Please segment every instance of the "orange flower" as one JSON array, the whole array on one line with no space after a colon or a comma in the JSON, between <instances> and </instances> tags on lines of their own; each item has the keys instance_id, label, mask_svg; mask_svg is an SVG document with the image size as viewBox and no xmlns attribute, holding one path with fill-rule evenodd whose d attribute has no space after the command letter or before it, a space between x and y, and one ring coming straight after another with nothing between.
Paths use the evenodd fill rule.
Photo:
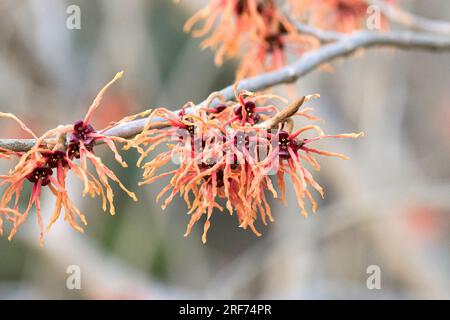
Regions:
<instances>
[{"instance_id":1,"label":"orange flower","mask_svg":"<svg viewBox=\"0 0 450 320\"><path fill-rule=\"evenodd\" d=\"M237 56L241 47L245 42L247 33L257 33L259 28L264 28L264 22L260 14L262 9L266 2L271 2L273 1L259 0L211 0L208 5L190 18L186 23L184 27L185 32L192 32L193 37L202 37L211 32L211 36L202 42L202 48L212 48L216 50L215 63L220 66L223 62L224 58L232 58ZM203 19L204 23L201 28L193 30L194 26ZM215 30L211 31L214 27L217 19L219 22Z\"/></svg>"},{"instance_id":2,"label":"orange flower","mask_svg":"<svg viewBox=\"0 0 450 320\"><path fill-rule=\"evenodd\" d=\"M215 58L215 64L222 65L224 59L234 58L241 55L243 59L238 69L237 76L238 80L246 76L254 75L259 72L278 68L286 64L287 48L295 48L300 54L311 47L317 45L317 41L313 37L299 35L295 27L288 22L279 11L275 1L271 0L212 0L207 6L189 19L186 23L184 28L186 32L192 31L193 37L202 37L211 32L211 36L201 43L201 48L211 48L216 51ZM199 29L193 30L194 26L201 20L205 20L203 26ZM218 21L214 29L216 21Z\"/></svg>"},{"instance_id":3,"label":"orange flower","mask_svg":"<svg viewBox=\"0 0 450 320\"><path fill-rule=\"evenodd\" d=\"M279 147L273 150L273 156L269 154L268 158L271 159L277 155L279 158L279 166L277 169L278 185L281 191L281 198L284 203L285 195L285 174L290 176L297 196L297 200L302 214L306 217L308 213L305 207L305 198L309 199L312 205L312 211L316 212L317 208L317 204L307 186L309 186L316 190L324 198L324 192L322 188L314 179L311 173L304 165L304 163L310 164L314 169L319 170L320 168L318 161L314 158L313 154L315 154L338 157L347 161L348 158L341 154L320 150L308 147L308 143L327 138L357 138L363 136L363 133L356 133L332 135L325 135L321 133L317 137L310 139L296 139L300 134L306 131L314 129L321 132L320 128L313 126L307 126L292 134L281 130L277 133L279 142ZM266 162L262 167L266 167L265 171L274 169L271 162ZM254 180L252 188L257 189L258 180Z\"/></svg>"},{"instance_id":4,"label":"orange flower","mask_svg":"<svg viewBox=\"0 0 450 320\"><path fill-rule=\"evenodd\" d=\"M9 236L10 241L14 236L19 228L25 222L34 204L36 211L40 233L40 244L44 242L44 229L41 212L40 197L44 187L48 187L56 199L54 212L47 226L47 233L60 216L63 207L65 211L64 219L69 221L70 225L76 230L82 232L83 230L77 223L77 218L86 226L86 220L83 214L79 211L71 200L66 189L66 180L68 172L71 171L84 182L83 195L89 194L93 196L101 195L103 202L103 210L105 210L109 201L111 215L115 213L113 201L114 194L107 179L113 180L136 201L136 196L131 192L127 190L113 172L105 166L100 158L94 155L93 149L96 144L103 142L114 152L117 161L126 167L126 163L122 159L114 145L114 141L125 142L127 140L117 137L105 136L101 131L97 131L90 125L90 121L100 102L107 88L116 80L121 77L123 73L118 73L99 93L83 121L77 121L74 125L60 126L47 132L38 138L19 120L14 116L8 114L6 116L15 120L26 130L34 136L37 140L34 146L27 152L22 154L18 163L12 171L6 176L0 176L0 186L7 186L0 201L0 212L7 216L7 220L13 222L13 228ZM25 181L32 182L32 192L26 209L23 213L19 213L19 201ZM87 164L88 160L93 166L98 178L88 171ZM80 159L80 164L75 163L74 159ZM67 135L69 137L67 147L66 140Z\"/></svg>"},{"instance_id":5,"label":"orange flower","mask_svg":"<svg viewBox=\"0 0 450 320\"><path fill-rule=\"evenodd\" d=\"M283 98L279 96L271 94L256 94L247 90L238 91L238 82L236 82L234 86L234 91L236 102L223 102L223 98L213 93L207 100L206 104L206 108L202 108L211 114L210 116L214 119L220 120L223 122L223 126L232 125L232 124L240 126L253 125L265 120L270 116L279 111L275 105L269 104L265 104L267 100L277 100L286 103L287 101ZM210 108L210 106L215 99L219 99L223 103L216 108L221 108L221 111L218 116L213 112L214 108Z\"/></svg>"},{"instance_id":6,"label":"orange flower","mask_svg":"<svg viewBox=\"0 0 450 320\"><path fill-rule=\"evenodd\" d=\"M306 217L308 214L305 205L305 198L311 202L313 212L317 211L317 204L307 186L309 186L316 190L323 198L324 194L323 189L314 179L311 173L303 164L307 163L317 170L321 170L318 161L314 158L314 154L338 157L342 159L348 159L346 156L336 153L324 151L309 147L309 143L328 138L357 138L363 136L365 133L356 133L333 135L325 135L320 127L313 125L309 125L302 128L293 133L290 132L291 128L286 124L280 127L274 132L259 131L263 136L270 140L272 147L265 159L261 160L253 167L253 171L258 172L258 176L252 180L252 184L249 192L253 198L258 198L267 189L272 190L264 184L262 179L267 176L276 174L277 178L277 184L280 191L280 198L283 203L285 202L285 175L290 175L296 194L298 203L302 214ZM312 121L318 121L320 119L310 114L313 108L306 108L300 111L295 114ZM309 139L301 139L298 137L309 130L314 130L318 133L317 137ZM320 95L311 95L305 97L304 102L305 102Z\"/></svg>"},{"instance_id":7,"label":"orange flower","mask_svg":"<svg viewBox=\"0 0 450 320\"><path fill-rule=\"evenodd\" d=\"M164 194L169 193L162 206L164 210L176 195L182 196L187 205L191 216L185 235L189 234L196 223L205 215L202 239L206 243L206 236L211 224L210 220L215 210L224 211L219 199L224 199L229 213L236 212L240 228L250 229L258 236L262 235L256 229L255 223L258 218L266 225L268 220L274 221L266 196L268 192L284 202L285 194L285 174L291 176L302 212L306 217L305 198L309 199L313 205L313 212L318 207L307 186L316 190L323 196L323 190L304 166L304 161L319 169L313 154L345 157L338 154L322 151L308 146L315 141L327 138L356 138L363 134L346 134L331 136L325 135L319 127L311 124L291 134L292 124L289 120L283 123L273 132L269 132L264 126L266 120L274 116L278 109L266 101L274 98L287 103L283 98L272 95L260 95L246 91L238 92L236 83L235 88L236 102L225 101L219 93L212 93L203 106L195 106L191 103L187 104L192 109L183 108L181 112L175 113L163 108L158 108L152 112L142 133L135 137L128 146L136 148L141 154L138 163L139 167L148 156L150 159L144 164L143 180L140 185L149 184L159 179L169 177L169 182L157 196L157 202ZM312 121L320 120L311 114L312 108L306 108L296 114ZM314 129L320 134L316 138L308 139L298 138L302 133ZM166 145L168 149L152 157L152 153L159 145ZM172 170L162 169L175 159L179 159ZM273 185L271 176L278 176L277 185ZM305 97L302 101L307 101L317 95Z\"/></svg>"},{"instance_id":8,"label":"orange flower","mask_svg":"<svg viewBox=\"0 0 450 320\"><path fill-rule=\"evenodd\" d=\"M99 93L90 107L84 119L75 122L70 133L67 155L70 160L76 159L80 159L80 166L76 165L73 161L69 161L71 168L84 182L84 188L83 195L88 193L92 195L101 195L103 200L103 210L106 210L106 199L109 204L111 214L115 215L115 209L113 201L114 194L109 184L108 179L115 181L120 187L124 191L135 201L137 201L135 194L127 189L110 169L104 165L101 159L94 154L93 149L95 145L101 142L105 143L114 154L116 161L126 168L127 166L118 152L113 141L127 143L127 140L119 137L107 136L102 133L107 130L96 131L90 123L93 115L99 106L103 96L107 89L118 79L122 78L123 72L119 72L115 76ZM98 176L98 180L88 173L87 166L88 160L93 166ZM106 189L106 198L104 191Z\"/></svg>"},{"instance_id":9,"label":"orange flower","mask_svg":"<svg viewBox=\"0 0 450 320\"><path fill-rule=\"evenodd\" d=\"M210 219L215 208L222 211L222 206L218 204L218 199L223 198L227 200L226 206L230 213L236 210L240 225L244 228L250 227L255 233L259 235L253 225L257 204L252 204L245 191L249 187L252 178L250 166L244 165L246 160L251 162L249 152L243 148L238 134L229 136L225 129L229 125L236 128L247 123L253 124L261 119L260 112L269 112L277 109L273 106L257 107L256 102L273 96L256 96L252 93L244 91L237 95L239 103L231 103L225 102L214 107L211 106L213 100L221 96L213 93L208 100L205 107L196 107L190 102L177 114L163 108L155 109L148 118L147 124L142 133L135 137L128 147L134 147L142 154L138 161L138 166L153 152L158 145L166 144L169 150L158 154L143 165L143 180L140 185L148 184L165 177L170 177L170 183L157 195L157 202L165 193L170 192L161 207L166 208L177 194L183 197L188 206L191 217L185 236L189 234L193 226L203 215L207 215L202 240L206 243L206 235L210 225ZM177 168L162 173L158 175L156 171L178 158ZM186 106L191 106L192 112L186 113ZM261 215L265 217L265 210L261 209ZM160 128L165 123L169 128Z\"/></svg>"},{"instance_id":10,"label":"orange flower","mask_svg":"<svg viewBox=\"0 0 450 320\"><path fill-rule=\"evenodd\" d=\"M54 170L54 161L61 156L62 158L64 153L60 154L52 152L42 148L35 147L22 157L20 162L9 175L1 177L0 186L6 185L7 187L2 196L0 207L8 208L11 203L15 212L19 212L19 205L20 197L25 180L32 183L32 192L26 210L22 213L9 220L13 222L14 226L10 234L9 239L11 240L17 231L19 227L26 219L33 205L35 204L40 232L40 241L43 245L43 225L40 202L42 188L47 186L51 189L61 189L59 182L52 177ZM58 175L60 177L60 160L57 165Z\"/></svg>"},{"instance_id":11,"label":"orange flower","mask_svg":"<svg viewBox=\"0 0 450 320\"><path fill-rule=\"evenodd\" d=\"M266 26L256 36L252 35L248 40L248 46L245 50L245 54L242 55L242 60L237 71L237 78L238 80L264 72L279 69L288 63L288 52L294 53L299 56L310 50L319 46L319 41L315 38L311 36L300 34L294 25L293 25L275 8L265 17Z\"/></svg>"},{"instance_id":12,"label":"orange flower","mask_svg":"<svg viewBox=\"0 0 450 320\"><path fill-rule=\"evenodd\" d=\"M369 6L365 0L291 0L291 6L293 7L293 11L297 13L299 17L305 20L312 25L319 28L329 30L333 30L341 32L350 32L358 29L365 28L365 20L369 17L368 8ZM386 29L387 25L387 21L382 19L382 29ZM389 0L387 1L394 2L393 0Z\"/></svg>"}]
</instances>

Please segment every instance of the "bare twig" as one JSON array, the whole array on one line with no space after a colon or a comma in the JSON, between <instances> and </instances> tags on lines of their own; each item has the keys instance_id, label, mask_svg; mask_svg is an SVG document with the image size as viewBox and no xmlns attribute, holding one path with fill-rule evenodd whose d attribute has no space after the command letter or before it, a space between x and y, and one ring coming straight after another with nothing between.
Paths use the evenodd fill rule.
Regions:
<instances>
[{"instance_id":1,"label":"bare twig","mask_svg":"<svg viewBox=\"0 0 450 320\"><path fill-rule=\"evenodd\" d=\"M439 33L443 34L450 35L450 22L424 18L405 11L400 8L385 2L381 0L365 0L368 4L377 6L382 12L386 18L393 22L408 28L419 31L424 31L434 33Z\"/></svg>"},{"instance_id":2,"label":"bare twig","mask_svg":"<svg viewBox=\"0 0 450 320\"><path fill-rule=\"evenodd\" d=\"M278 70L272 72L268 72L254 77L242 80L239 84L239 90L246 90L255 92L282 84L295 82L296 80L314 70L320 66L337 58L346 56L353 53L358 49L374 47L389 47L403 49L414 49L432 51L450 51L450 37L431 34L427 34L405 31L379 32L363 31L359 31L341 38L337 41L326 45L316 50L306 53L296 61ZM129 138L141 132L146 123L146 119L139 119L121 124L103 133L110 136L118 136L124 138ZM0 139L0 147L18 152L29 150L35 143L35 139ZM225 99L230 100L234 98L233 84L219 91ZM164 127L163 120L155 117L154 122L159 122L158 127ZM205 104L204 100L200 105Z\"/></svg>"},{"instance_id":3,"label":"bare twig","mask_svg":"<svg viewBox=\"0 0 450 320\"><path fill-rule=\"evenodd\" d=\"M295 114L303 104L305 102L306 98L304 95L302 98L289 105L289 106L279 112L271 118L259 124L255 125L255 127L267 130L270 129L276 128L279 124L285 121Z\"/></svg>"},{"instance_id":4,"label":"bare twig","mask_svg":"<svg viewBox=\"0 0 450 320\"><path fill-rule=\"evenodd\" d=\"M312 36L316 38L322 43L327 43L334 42L340 40L344 37L345 37L345 34L339 32L322 30L314 27L310 25L304 24L298 21L291 19L290 20L301 34L306 35Z\"/></svg>"}]
</instances>

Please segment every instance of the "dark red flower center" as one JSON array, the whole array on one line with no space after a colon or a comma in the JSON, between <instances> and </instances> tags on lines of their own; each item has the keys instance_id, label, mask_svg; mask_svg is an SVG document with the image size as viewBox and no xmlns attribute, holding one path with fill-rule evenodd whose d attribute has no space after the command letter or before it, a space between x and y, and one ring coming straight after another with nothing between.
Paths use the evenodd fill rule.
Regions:
<instances>
[{"instance_id":1,"label":"dark red flower center","mask_svg":"<svg viewBox=\"0 0 450 320\"><path fill-rule=\"evenodd\" d=\"M278 135L279 156L284 159L287 159L291 158L291 154L289 152L289 148L295 153L293 154L297 154L303 143L298 141L295 139L291 139L289 138L290 134L288 132L284 131L280 131Z\"/></svg>"},{"instance_id":2,"label":"dark red flower center","mask_svg":"<svg viewBox=\"0 0 450 320\"><path fill-rule=\"evenodd\" d=\"M219 189L220 188L224 186L224 173L222 169L220 169L215 172L216 174L216 185ZM200 170L203 171L209 169L213 167L213 164L209 164L205 163L202 162L199 166ZM205 176L204 179L206 182L211 176L209 175L207 176Z\"/></svg>"},{"instance_id":3,"label":"dark red flower center","mask_svg":"<svg viewBox=\"0 0 450 320\"><path fill-rule=\"evenodd\" d=\"M66 154L62 151L49 151L51 152L47 152L43 153L44 158L45 157L47 165L51 168L57 168L60 162L61 162L62 166L67 166Z\"/></svg>"},{"instance_id":4,"label":"dark red flower center","mask_svg":"<svg viewBox=\"0 0 450 320\"><path fill-rule=\"evenodd\" d=\"M182 142L186 142L188 141L187 139L189 135L190 139L190 142L192 147L193 147L195 139L195 135L196 131L195 125L191 124L186 124L182 123L177 131L179 141ZM187 130L188 136L186 133Z\"/></svg>"},{"instance_id":5,"label":"dark red flower center","mask_svg":"<svg viewBox=\"0 0 450 320\"><path fill-rule=\"evenodd\" d=\"M219 186L219 188L224 186L224 175L223 170L218 170L216 173L216 182L218 188Z\"/></svg>"},{"instance_id":6,"label":"dark red flower center","mask_svg":"<svg viewBox=\"0 0 450 320\"><path fill-rule=\"evenodd\" d=\"M80 142L82 141L88 151L92 152L93 150L95 139L96 138L91 135L96 132L94 128L89 124L85 124L83 120L79 120L74 123L73 127L73 131L69 139L68 154L71 159L76 158L80 158Z\"/></svg>"},{"instance_id":7,"label":"dark red flower center","mask_svg":"<svg viewBox=\"0 0 450 320\"><path fill-rule=\"evenodd\" d=\"M259 114L255 112L256 107L255 103L251 101L246 101L248 102L245 102L244 106L240 105L236 107L235 106L234 113L242 122L245 116L245 121L247 121L247 123L249 119L253 120L253 124L259 122L260 118ZM244 115L244 109L246 114Z\"/></svg>"},{"instance_id":8,"label":"dark red flower center","mask_svg":"<svg viewBox=\"0 0 450 320\"><path fill-rule=\"evenodd\" d=\"M76 143L70 143L68 147L68 155L70 159L77 158L75 159L79 159L81 154L80 151L80 146L79 142L74 142ZM93 152L93 150L94 144L92 143L90 144L85 144L86 151Z\"/></svg>"},{"instance_id":9,"label":"dark red flower center","mask_svg":"<svg viewBox=\"0 0 450 320\"><path fill-rule=\"evenodd\" d=\"M237 3L235 8L237 15L241 15L244 13L249 12L249 5L248 0L239 0ZM261 14L264 10L265 6L265 2L269 2L271 0L260 0L257 5L257 12Z\"/></svg>"},{"instance_id":10,"label":"dark red flower center","mask_svg":"<svg viewBox=\"0 0 450 320\"><path fill-rule=\"evenodd\" d=\"M235 147L239 150L243 150L244 148L248 150L250 143L250 136L243 133L239 132L234 136L234 143Z\"/></svg>"},{"instance_id":11,"label":"dark red flower center","mask_svg":"<svg viewBox=\"0 0 450 320\"><path fill-rule=\"evenodd\" d=\"M50 182L50 176L52 176L53 172L54 171L50 168L41 166L43 167L38 167L33 170L30 174L28 174L26 178L32 183L36 183L40 180L41 181L41 185L44 186L48 185Z\"/></svg>"},{"instance_id":12,"label":"dark red flower center","mask_svg":"<svg viewBox=\"0 0 450 320\"><path fill-rule=\"evenodd\" d=\"M213 114L214 113L218 113L217 114L222 112L228 107L225 105L221 104L212 109Z\"/></svg>"},{"instance_id":13,"label":"dark red flower center","mask_svg":"<svg viewBox=\"0 0 450 320\"><path fill-rule=\"evenodd\" d=\"M192 137L193 135L194 137L195 131L195 126L193 125L187 125L186 129Z\"/></svg>"},{"instance_id":14,"label":"dark red flower center","mask_svg":"<svg viewBox=\"0 0 450 320\"><path fill-rule=\"evenodd\" d=\"M280 31L279 33L275 33L267 35L265 38L265 40L268 46L267 48L267 52L272 53L273 53L275 49L283 50L285 46L282 36L282 34Z\"/></svg>"},{"instance_id":15,"label":"dark red flower center","mask_svg":"<svg viewBox=\"0 0 450 320\"><path fill-rule=\"evenodd\" d=\"M94 127L93 129L92 125L88 124L85 125L83 121L79 120L74 123L74 129L71 137L71 141L81 140L84 141L93 139L88 137L90 134L95 132Z\"/></svg>"}]
</instances>

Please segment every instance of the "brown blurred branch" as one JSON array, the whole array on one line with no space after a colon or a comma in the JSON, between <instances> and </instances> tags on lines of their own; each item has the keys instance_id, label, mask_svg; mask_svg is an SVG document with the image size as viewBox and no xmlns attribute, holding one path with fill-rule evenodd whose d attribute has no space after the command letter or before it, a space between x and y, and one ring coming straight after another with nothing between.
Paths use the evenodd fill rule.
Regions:
<instances>
[{"instance_id":1,"label":"brown blurred branch","mask_svg":"<svg viewBox=\"0 0 450 320\"><path fill-rule=\"evenodd\" d=\"M282 84L291 83L296 81L301 77L316 69L316 68L337 58L347 56L362 48L381 47L386 47L402 49L415 49L429 51L445 51L450 50L450 37L438 35L404 31L381 32L359 31L339 38L336 42L325 45L318 49L307 53L294 62L278 70L266 73L240 81L239 86L239 90L259 91ZM146 119L140 119L120 124L103 133L110 136L118 136L124 138L130 138L141 132L146 122ZM14 151L20 152L29 150L34 144L36 140L30 139L0 139L0 147ZM225 99L230 100L234 98L233 84L219 91ZM161 119L154 118L154 122L161 122ZM159 128L165 125L158 124ZM205 104L204 100L200 105Z\"/></svg>"},{"instance_id":2,"label":"brown blurred branch","mask_svg":"<svg viewBox=\"0 0 450 320\"><path fill-rule=\"evenodd\" d=\"M303 96L302 98L289 105L289 106L279 112L275 115L269 119L263 122L256 125L255 126L255 127L264 129L265 130L276 128L279 124L285 121L295 114L303 104L305 101L307 97Z\"/></svg>"}]
</instances>

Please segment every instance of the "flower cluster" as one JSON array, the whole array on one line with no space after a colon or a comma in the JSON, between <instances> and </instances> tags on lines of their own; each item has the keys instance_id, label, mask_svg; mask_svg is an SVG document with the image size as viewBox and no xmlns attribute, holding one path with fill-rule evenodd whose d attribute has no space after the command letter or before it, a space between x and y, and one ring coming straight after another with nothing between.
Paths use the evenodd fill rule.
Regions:
<instances>
[{"instance_id":1,"label":"flower cluster","mask_svg":"<svg viewBox=\"0 0 450 320\"><path fill-rule=\"evenodd\" d=\"M99 106L102 98L108 87L121 77L123 73L119 73L98 94L84 119L76 122L72 125L60 126L47 132L39 138L16 117L10 114L0 114L0 116L14 119L29 133L37 140L34 146L27 152L19 153L6 150L0 150L2 157L18 156L19 160L15 167L6 175L0 177L0 187L5 187L0 202L0 213L14 225L9 235L10 241L29 215L33 206L35 206L40 233L40 243L43 244L44 238L44 225L42 216L40 199L44 188L48 189L55 198L55 208L52 216L47 226L47 232L60 216L63 208L65 212L64 219L68 221L75 230L82 232L83 230L78 221L86 225L85 217L70 199L66 187L66 181L69 170L82 181L84 186L83 195L101 196L103 201L103 210L106 210L108 202L111 215L115 213L113 201L114 194L108 180L114 180L132 198L136 201L136 196L125 188L113 171L103 164L102 160L94 154L94 146L101 143L105 143L115 155L116 160L126 168L126 164L117 151L114 142L127 142L123 139L104 135L103 131L96 131L90 123L93 115ZM23 188L28 183L33 186L26 210L20 210L20 204ZM97 177L87 168L89 162L94 169ZM2 231L2 218L0 214L0 234Z\"/></svg>"},{"instance_id":2,"label":"flower cluster","mask_svg":"<svg viewBox=\"0 0 450 320\"><path fill-rule=\"evenodd\" d=\"M320 45L320 43L316 38L300 33L289 18L294 18L320 29L348 32L365 27L365 23L369 14L368 10L369 6L365 0L286 0L282 1L268 0L210 0L207 6L192 16L186 23L184 28L185 32L191 32L194 37L202 37L209 35L201 44L201 48L212 48L215 52L215 63L220 66L225 59L240 57L241 61L237 71L237 80L263 72L280 68L287 63L287 56L289 52L299 55ZM380 16L380 29L386 29L388 23ZM281 10L282 7L290 8L289 13L290 17L286 16L287 13ZM196 30L195 26L202 24Z\"/></svg>"},{"instance_id":3,"label":"flower cluster","mask_svg":"<svg viewBox=\"0 0 450 320\"><path fill-rule=\"evenodd\" d=\"M169 182L157 196L157 201L167 194L162 206L164 210L178 194L187 204L191 216L185 235L190 233L195 223L205 216L202 241L206 243L206 235L210 227L210 220L215 209L223 211L222 200L230 214L236 213L240 227L245 229L250 228L257 236L261 235L254 224L260 218L264 225L274 220L268 200L268 195L285 200L285 177L290 176L292 180L302 214L307 215L305 198L311 202L313 212L318 208L309 188L316 189L323 197L323 191L304 164L308 164L317 170L321 169L314 155L336 156L346 160L343 155L316 149L311 146L315 141L327 138L359 138L363 133L355 134L325 135L317 125L309 125L292 133L293 123L289 117L278 122L274 122L285 110L280 110L269 102L275 99L288 103L283 98L272 95L257 94L246 91L239 92L235 86L236 101L225 101L218 93L212 94L205 104L197 107L190 103L186 104L178 113L162 108L155 109L148 118L143 132L130 141L128 148L135 147L141 155L137 165L143 167L143 179L141 185L149 184L163 178L169 178ZM308 108L298 111L300 105L317 95L306 97L287 108L296 107L295 114L312 121L320 120L311 114L312 108ZM318 133L315 138L302 138L303 132L314 130ZM167 150L155 152L156 146L165 146ZM176 164L168 169L171 164Z\"/></svg>"},{"instance_id":4,"label":"flower cluster","mask_svg":"<svg viewBox=\"0 0 450 320\"><path fill-rule=\"evenodd\" d=\"M256 74L260 72L275 69L285 65L287 58L287 47L291 48L301 53L317 45L317 41L311 37L299 34L295 27L283 16L274 0L211 0L208 5L193 16L187 21L184 28L186 32L192 32L193 37L202 37L210 33L209 37L201 43L202 48L211 48L215 50L215 63L220 66L226 58L234 58L242 54L242 61L237 72L238 79ZM203 24L199 29L193 29L197 24L203 20Z\"/></svg>"},{"instance_id":5,"label":"flower cluster","mask_svg":"<svg viewBox=\"0 0 450 320\"><path fill-rule=\"evenodd\" d=\"M366 21L370 14L368 1L364 0L291 0L291 6L293 7L293 11L303 20L316 27L327 30L334 30L340 32L350 32L358 29L365 28ZM380 26L383 30L387 27L387 23L383 18L380 21ZM388 2L395 2L392 0L388 0Z\"/></svg>"},{"instance_id":6,"label":"flower cluster","mask_svg":"<svg viewBox=\"0 0 450 320\"><path fill-rule=\"evenodd\" d=\"M139 185L146 185L163 178L169 178L169 182L157 196L157 201L164 197L162 208L166 208L178 194L187 204L191 216L185 235L189 234L196 223L205 216L202 239L205 243L213 212L227 210L231 214L236 213L240 228L252 230L257 236L261 235L256 226L259 220L265 225L274 220L269 197L278 198L285 202L286 176L291 178L301 212L306 217L308 213L307 202L311 204L313 213L318 208L311 191L324 195L323 189L314 179L308 167L317 170L321 169L315 155L335 156L346 160L344 155L316 149L312 143L327 138L359 138L363 133L326 135L318 125L310 124L294 131L293 115L302 117L309 121L321 120L311 114L312 108L299 108L305 103L318 95L306 96L281 110L277 105L289 103L284 98L271 94L260 94L238 89L238 83L234 85L235 101L226 100L220 93L212 93L203 105L197 106L190 102L183 106L180 111L173 112L165 108L158 108L125 118L98 132L90 123L106 91L123 73L119 73L97 95L84 118L70 125L59 126L38 137L13 114L0 113L0 117L14 120L35 139L34 145L26 151L14 152L4 148L0 150L1 158L18 158L18 162L7 175L0 176L0 186L4 189L0 201L0 235L2 231L4 219L13 224L8 239L12 239L35 207L39 230L39 242L43 245L45 228L41 208L41 196L45 189L55 197L54 211L46 227L47 233L64 211L64 217L75 230L83 232L82 226L87 224L85 217L70 198L66 186L68 174L72 173L83 182L83 196L102 197L102 210L115 214L113 191L109 183L114 180L135 202L137 197L123 185L111 169L104 165L101 158L95 155L94 150L98 144L106 144L123 167L127 166L116 149L115 142L122 143L125 149L135 148L140 154L137 165L143 168L143 178ZM138 117L146 117L142 131L130 140L105 134L111 129ZM21 204L26 184L31 186L31 194L24 209ZM315 137L305 138L304 133L310 131L316 132Z\"/></svg>"}]
</instances>

